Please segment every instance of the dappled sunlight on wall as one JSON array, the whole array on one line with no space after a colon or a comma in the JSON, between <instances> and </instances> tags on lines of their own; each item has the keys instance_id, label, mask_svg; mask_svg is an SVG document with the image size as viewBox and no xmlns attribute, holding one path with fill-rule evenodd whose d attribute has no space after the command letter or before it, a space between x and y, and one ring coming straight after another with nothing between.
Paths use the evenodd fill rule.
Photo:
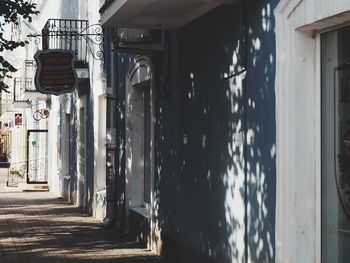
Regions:
<instances>
[{"instance_id":1,"label":"dappled sunlight on wall","mask_svg":"<svg viewBox=\"0 0 350 263\"><path fill-rule=\"evenodd\" d=\"M275 196L276 168L275 163L276 159L275 118L275 96L274 92L275 78L275 45L274 20L273 11L279 1L259 1L257 5L252 7L248 15L249 26L248 35L248 42L250 46L248 50L247 79L247 101L246 105L247 123L247 186L249 190L247 194L248 204L248 208L247 212L248 218L248 246L249 248L248 257L251 262L272 261L275 256L275 243L274 239L275 227Z\"/></svg>"},{"instance_id":2,"label":"dappled sunlight on wall","mask_svg":"<svg viewBox=\"0 0 350 263\"><path fill-rule=\"evenodd\" d=\"M244 260L244 168L242 151L236 147L236 131L243 129L242 112L239 106L242 102L235 99L242 98L242 85L223 80L224 75L243 68L238 64L231 66L234 56L238 63L239 30L238 26L239 10L234 11L230 9L225 12L223 8L215 14L210 15L202 21L171 35L171 40L169 82L165 89L160 81L156 104L156 175L154 196L156 200L157 217L162 233L162 241L172 245L168 252L179 258L179 262L195 262L200 257L208 257L219 262L231 262ZM217 29L227 22L227 17L235 19L224 34ZM220 24L215 27L207 28L206 23L211 23L219 17ZM168 247L164 244L163 251Z\"/></svg>"},{"instance_id":3,"label":"dappled sunlight on wall","mask_svg":"<svg viewBox=\"0 0 350 263\"><path fill-rule=\"evenodd\" d=\"M160 210L167 213L164 229L175 239L183 240L186 245L222 262L243 262L245 257L252 262L269 262L274 260L275 166L274 68L275 56L272 9L274 5L262 1L247 6L248 18L248 39L242 39L240 27L240 9L225 11L219 9L182 30L178 40L179 58L174 50L173 60L179 60L177 67L173 62L171 101L161 100L162 109L159 114L160 136L158 158L162 162L158 164L158 173L162 175L161 189L166 189L167 194L162 194L160 200ZM247 48L247 73L243 74L242 53L245 44ZM216 21L211 31L206 25L212 23ZM242 72L232 79L228 76L238 72ZM176 70L181 78L176 81ZM245 140L246 145L240 144L239 140ZM173 209L167 208L165 204L171 205ZM226 15L231 18L225 20Z\"/></svg>"},{"instance_id":4,"label":"dappled sunlight on wall","mask_svg":"<svg viewBox=\"0 0 350 263\"><path fill-rule=\"evenodd\" d=\"M233 79L229 80L229 88L227 89L226 96L230 105L231 117L228 123L229 132L228 145L227 144L228 155L232 162L228 164L226 173L223 175L222 182L226 190L224 206L226 223L225 224L228 235L228 246L226 249L227 257L234 261L243 262L245 257L245 188L245 170L243 136L244 126L244 113L243 80L245 73ZM233 64L230 68L238 68L237 64ZM235 57L233 57L233 62L236 62Z\"/></svg>"},{"instance_id":5,"label":"dappled sunlight on wall","mask_svg":"<svg viewBox=\"0 0 350 263\"><path fill-rule=\"evenodd\" d=\"M177 258L179 262L202 262L201 257L220 263L233 262L273 262L275 255L274 227L275 207L275 103L274 98L275 56L274 19L272 15L274 7L278 1L249 1L246 9L248 26L242 35L242 6L224 6L218 8L180 30L168 32L169 52L157 53L152 57L155 67L156 95L155 108L155 161L151 236L154 247ZM128 165L135 160L134 156L126 156ZM124 81L123 76L119 71L120 79Z\"/></svg>"}]
</instances>

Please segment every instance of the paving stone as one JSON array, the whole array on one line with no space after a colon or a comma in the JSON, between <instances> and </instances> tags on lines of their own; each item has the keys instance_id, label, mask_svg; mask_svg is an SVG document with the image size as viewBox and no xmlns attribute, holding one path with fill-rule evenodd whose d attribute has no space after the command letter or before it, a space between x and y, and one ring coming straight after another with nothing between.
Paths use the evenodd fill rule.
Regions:
<instances>
[{"instance_id":1,"label":"paving stone","mask_svg":"<svg viewBox=\"0 0 350 263\"><path fill-rule=\"evenodd\" d=\"M4 172L0 171L0 263L7 263L84 263L147 263L164 262L162 258L134 243L121 241L115 233L106 231L102 224L90 217L81 213L79 209L48 192L22 192L15 188L6 187L6 181L2 176Z\"/></svg>"}]
</instances>

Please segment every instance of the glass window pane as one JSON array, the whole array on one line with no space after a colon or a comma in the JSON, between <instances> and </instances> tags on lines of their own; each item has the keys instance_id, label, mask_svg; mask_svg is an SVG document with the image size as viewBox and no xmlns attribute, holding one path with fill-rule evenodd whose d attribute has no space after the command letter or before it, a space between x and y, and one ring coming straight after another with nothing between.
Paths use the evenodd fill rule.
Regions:
<instances>
[{"instance_id":1,"label":"glass window pane","mask_svg":"<svg viewBox=\"0 0 350 263\"><path fill-rule=\"evenodd\" d=\"M28 136L28 183L47 182L47 131L29 131Z\"/></svg>"},{"instance_id":2,"label":"glass window pane","mask_svg":"<svg viewBox=\"0 0 350 263\"><path fill-rule=\"evenodd\" d=\"M350 262L350 150L350 48L350 27L346 27L323 34L321 39L322 43L322 240L323 262Z\"/></svg>"}]
</instances>

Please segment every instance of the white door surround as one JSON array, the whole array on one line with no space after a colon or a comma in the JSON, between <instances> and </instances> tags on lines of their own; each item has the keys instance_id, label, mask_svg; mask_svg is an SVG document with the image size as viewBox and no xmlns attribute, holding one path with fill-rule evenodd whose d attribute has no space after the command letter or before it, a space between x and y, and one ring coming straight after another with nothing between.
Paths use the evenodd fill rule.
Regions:
<instances>
[{"instance_id":1,"label":"white door surround","mask_svg":"<svg viewBox=\"0 0 350 263\"><path fill-rule=\"evenodd\" d=\"M155 148L154 134L155 112L155 100L153 76L153 67L150 59L146 56L136 56L132 64L126 77L126 103L125 108L126 112L125 116L126 134L125 142L126 154L126 169L125 173L126 181L125 185L126 211L127 218L130 214L130 209L144 217L150 222L150 233L148 233L148 247L157 251L156 244L151 241L160 239L160 234L155 230L154 213L154 208L158 206L153 194L153 186L155 170L154 162ZM147 169L148 175L148 180L145 179ZM146 201L145 194L149 195ZM149 188L146 189L146 183ZM148 147L144 147L147 143Z\"/></svg>"}]
</instances>

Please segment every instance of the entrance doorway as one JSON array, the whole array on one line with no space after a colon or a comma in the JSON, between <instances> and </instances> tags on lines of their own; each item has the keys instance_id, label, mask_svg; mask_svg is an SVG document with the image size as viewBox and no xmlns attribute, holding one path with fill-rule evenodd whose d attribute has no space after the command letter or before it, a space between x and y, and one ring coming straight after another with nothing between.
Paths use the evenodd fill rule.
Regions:
<instances>
[{"instance_id":1,"label":"entrance doorway","mask_svg":"<svg viewBox=\"0 0 350 263\"><path fill-rule=\"evenodd\" d=\"M150 98L151 86L151 81L146 81L142 83L131 87L129 104L127 110L127 125L126 130L127 138L126 143L128 168L127 175L130 179L129 192L131 207L149 207L151 200L151 188L152 180L151 176L152 154L151 143L152 139L151 132L151 102Z\"/></svg>"},{"instance_id":2,"label":"entrance doorway","mask_svg":"<svg viewBox=\"0 0 350 263\"><path fill-rule=\"evenodd\" d=\"M136 237L142 242L151 247L151 234L152 224L151 220L153 203L152 197L154 166L154 100L152 74L152 67L148 57L138 56L130 69L126 82L126 87L125 128L125 154L126 158L125 173L126 213L129 223L128 227L132 236Z\"/></svg>"},{"instance_id":3,"label":"entrance doorway","mask_svg":"<svg viewBox=\"0 0 350 263\"><path fill-rule=\"evenodd\" d=\"M47 183L48 176L47 172L47 160L48 162L47 153L47 146L48 130L28 130L27 133L27 184L43 183Z\"/></svg>"}]
</instances>

